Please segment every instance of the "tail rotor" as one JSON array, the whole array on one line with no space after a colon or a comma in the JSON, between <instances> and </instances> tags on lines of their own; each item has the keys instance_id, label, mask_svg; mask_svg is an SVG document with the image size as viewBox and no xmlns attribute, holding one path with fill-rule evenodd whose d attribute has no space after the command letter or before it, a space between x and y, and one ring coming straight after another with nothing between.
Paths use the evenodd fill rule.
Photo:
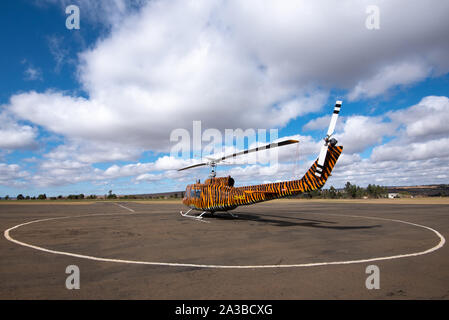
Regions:
<instances>
[{"instance_id":1,"label":"tail rotor","mask_svg":"<svg viewBox=\"0 0 449 320\"><path fill-rule=\"evenodd\" d=\"M342 101L336 101L336 102L330 123L327 133L326 137L324 139L324 144L321 148L316 169L315 174L317 177L321 177L324 168L324 164L326 157L328 149L329 144L333 145L333 146L337 144L337 140L335 138L331 138L335 130L336 125L340 110L341 109Z\"/></svg>"}]
</instances>

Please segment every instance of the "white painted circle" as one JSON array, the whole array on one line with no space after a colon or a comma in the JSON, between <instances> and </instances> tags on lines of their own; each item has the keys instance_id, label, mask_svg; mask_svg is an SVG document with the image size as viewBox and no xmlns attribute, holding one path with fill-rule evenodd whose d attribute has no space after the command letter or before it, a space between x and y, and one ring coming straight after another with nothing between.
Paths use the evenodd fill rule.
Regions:
<instances>
[{"instance_id":1,"label":"white painted circle","mask_svg":"<svg viewBox=\"0 0 449 320\"><path fill-rule=\"evenodd\" d=\"M120 215L122 214L96 214L60 217L35 220L17 225L4 231L4 236L7 240L26 247L49 253L97 261L145 265L184 267L209 268L226 269L250 269L273 268L284 268L309 267L331 265L342 265L371 262L396 259L424 255L435 251L443 247L445 243L445 238L435 229L422 225L400 220L375 217L348 215L317 213L311 213L314 214L328 215L359 218L388 221L406 224L426 229L432 231L440 240L437 245L427 250L413 253L404 254L366 259L341 261L295 264L263 265L224 265L202 264L177 263L167 262L156 262L132 260L112 259L79 254L61 251L52 250L26 243L13 239L10 235L10 231L17 229L22 226L40 222L74 218L113 215Z\"/></svg>"}]
</instances>

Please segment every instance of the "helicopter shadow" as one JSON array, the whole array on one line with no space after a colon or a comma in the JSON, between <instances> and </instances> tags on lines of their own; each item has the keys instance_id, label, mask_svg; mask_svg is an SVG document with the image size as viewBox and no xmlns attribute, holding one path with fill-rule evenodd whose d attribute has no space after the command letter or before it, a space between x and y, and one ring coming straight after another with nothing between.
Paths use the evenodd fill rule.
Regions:
<instances>
[{"instance_id":1,"label":"helicopter shadow","mask_svg":"<svg viewBox=\"0 0 449 320\"><path fill-rule=\"evenodd\" d=\"M297 226L315 228L329 229L340 230L346 230L369 229L381 227L381 225L374 225L366 226L368 225L350 226L333 226L328 224L338 224L338 222L325 220L307 219L306 218L290 217L275 215L269 215L250 213L251 214L239 213L234 213L237 217L232 217L231 215L224 213L215 213L217 214L207 216L208 218L212 218L220 220L239 220L252 221L260 223L265 223L276 226L283 227L290 227ZM296 221L290 221L293 220L299 220L302 222Z\"/></svg>"}]
</instances>

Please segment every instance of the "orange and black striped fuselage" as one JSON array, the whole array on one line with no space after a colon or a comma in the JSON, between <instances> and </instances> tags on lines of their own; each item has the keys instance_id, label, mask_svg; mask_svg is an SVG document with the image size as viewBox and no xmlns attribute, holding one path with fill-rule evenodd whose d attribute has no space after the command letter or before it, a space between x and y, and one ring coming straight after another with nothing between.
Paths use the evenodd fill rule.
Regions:
<instances>
[{"instance_id":1,"label":"orange and black striped fuselage","mask_svg":"<svg viewBox=\"0 0 449 320\"><path fill-rule=\"evenodd\" d=\"M204 184L197 183L187 186L183 203L192 209L197 210L211 212L232 210L242 205L248 205L260 202L281 198L315 190L323 187L331 173L342 151L343 146L329 146L327 153L323 171L321 177L317 177L315 173L317 165L317 160L301 179L281 182L241 187L234 187L234 179L230 177L212 178L206 180Z\"/></svg>"}]
</instances>

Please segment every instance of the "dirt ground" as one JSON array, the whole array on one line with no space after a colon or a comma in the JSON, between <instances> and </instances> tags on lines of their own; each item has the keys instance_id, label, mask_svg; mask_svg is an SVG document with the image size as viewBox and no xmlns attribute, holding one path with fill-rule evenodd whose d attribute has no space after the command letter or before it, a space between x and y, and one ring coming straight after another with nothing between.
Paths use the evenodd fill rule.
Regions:
<instances>
[{"instance_id":1,"label":"dirt ground","mask_svg":"<svg viewBox=\"0 0 449 320\"><path fill-rule=\"evenodd\" d=\"M53 202L0 204L0 227L3 232L19 224L44 219L48 220L23 225L7 232L0 240L0 299L449 299L449 249L437 233L446 238L449 234L449 202L437 199L388 199L380 201L366 201L281 200L235 209L236 219L225 213L204 218L205 223L182 217L178 212L185 209L179 201L79 202ZM69 291L65 286L67 265L79 266L81 289ZM365 268L370 265L378 266L380 273L380 289L367 290L365 284L368 275ZM5 236L20 243L9 241ZM384 260L370 261L379 258Z\"/></svg>"}]
</instances>

